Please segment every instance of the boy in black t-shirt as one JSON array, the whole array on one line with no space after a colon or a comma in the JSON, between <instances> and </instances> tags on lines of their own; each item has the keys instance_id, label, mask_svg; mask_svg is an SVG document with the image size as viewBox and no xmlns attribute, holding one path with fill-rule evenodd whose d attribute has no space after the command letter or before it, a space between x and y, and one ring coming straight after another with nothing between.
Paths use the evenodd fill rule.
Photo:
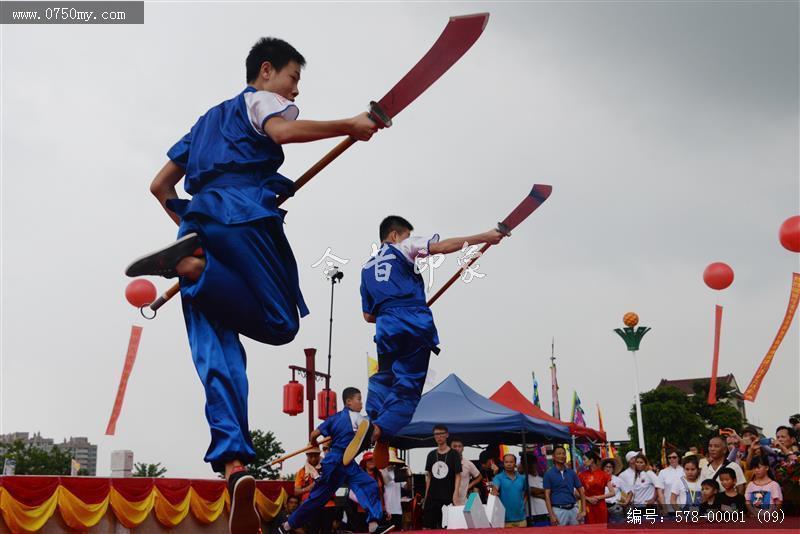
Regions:
<instances>
[{"instance_id":1,"label":"boy in black t-shirt","mask_svg":"<svg viewBox=\"0 0 800 534\"><path fill-rule=\"evenodd\" d=\"M449 434L446 426L438 424L434 428L434 439L438 447L428 454L426 462L426 490L423 508L424 512L423 521L424 527L430 529L442 529L442 507L453 503L457 489L459 486L462 466L460 455L454 451L448 446L447 441Z\"/></svg>"},{"instance_id":2,"label":"boy in black t-shirt","mask_svg":"<svg viewBox=\"0 0 800 534\"><path fill-rule=\"evenodd\" d=\"M732 510L737 511L746 511L746 502L744 496L738 493L736 486L736 473L731 468L722 467L717 474L717 478L723 489L717 494L716 503L723 511L727 507Z\"/></svg>"}]
</instances>

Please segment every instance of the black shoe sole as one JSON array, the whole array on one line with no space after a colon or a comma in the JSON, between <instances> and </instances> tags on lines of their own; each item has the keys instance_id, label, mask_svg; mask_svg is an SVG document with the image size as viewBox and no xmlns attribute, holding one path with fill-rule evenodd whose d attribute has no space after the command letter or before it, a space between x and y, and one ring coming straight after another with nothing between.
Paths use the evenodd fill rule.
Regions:
<instances>
[{"instance_id":1,"label":"black shoe sole","mask_svg":"<svg viewBox=\"0 0 800 534\"><path fill-rule=\"evenodd\" d=\"M199 236L195 233L190 233L167 246L163 248L143 256L135 260L126 268L125 273L128 277L149 276L161 276L169 278L177 276L176 266L179 261L185 257L192 256L195 250L201 246Z\"/></svg>"},{"instance_id":2,"label":"black shoe sole","mask_svg":"<svg viewBox=\"0 0 800 534\"><path fill-rule=\"evenodd\" d=\"M256 482L254 478L248 475L240 478L235 482L231 499L231 504L229 522L229 530L230 534L259 534L261 531L261 520L255 505L255 500Z\"/></svg>"}]
</instances>

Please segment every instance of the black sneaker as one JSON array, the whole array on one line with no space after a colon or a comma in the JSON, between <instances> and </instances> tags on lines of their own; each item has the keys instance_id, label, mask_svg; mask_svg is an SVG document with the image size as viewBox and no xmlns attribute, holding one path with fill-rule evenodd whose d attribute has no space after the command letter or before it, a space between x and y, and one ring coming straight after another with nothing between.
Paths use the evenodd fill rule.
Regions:
<instances>
[{"instance_id":1,"label":"black sneaker","mask_svg":"<svg viewBox=\"0 0 800 534\"><path fill-rule=\"evenodd\" d=\"M176 265L185 257L192 256L201 245L199 236L195 233L190 233L165 247L145 255L133 261L125 270L125 274L130 277L135 277L149 275L172 278L177 276Z\"/></svg>"},{"instance_id":2,"label":"black sneaker","mask_svg":"<svg viewBox=\"0 0 800 534\"><path fill-rule=\"evenodd\" d=\"M361 452L370 448L371 444L371 438L374 431L374 425L364 418L359 424L354 436L344 452L342 462L343 465L349 465L356 456Z\"/></svg>"},{"instance_id":3,"label":"black sneaker","mask_svg":"<svg viewBox=\"0 0 800 534\"><path fill-rule=\"evenodd\" d=\"M230 506L229 529L230 534L259 534L261 530L261 520L255 505L256 480L247 470L241 470L230 475L228 482L228 489L231 502Z\"/></svg>"}]
</instances>

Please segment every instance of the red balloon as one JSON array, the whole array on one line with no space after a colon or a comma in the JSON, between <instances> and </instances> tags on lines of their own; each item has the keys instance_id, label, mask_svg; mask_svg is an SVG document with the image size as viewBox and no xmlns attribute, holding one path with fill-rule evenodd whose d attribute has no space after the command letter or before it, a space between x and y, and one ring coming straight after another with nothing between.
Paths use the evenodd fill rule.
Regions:
<instances>
[{"instance_id":1,"label":"red balloon","mask_svg":"<svg viewBox=\"0 0 800 534\"><path fill-rule=\"evenodd\" d=\"M125 291L125 296L128 302L135 307L140 308L151 303L156 299L157 291L153 283L144 279L136 279L129 283Z\"/></svg>"},{"instance_id":2,"label":"red balloon","mask_svg":"<svg viewBox=\"0 0 800 534\"><path fill-rule=\"evenodd\" d=\"M796 215L788 218L782 224L779 231L779 238L783 247L792 252L800 253L800 215Z\"/></svg>"},{"instance_id":3,"label":"red balloon","mask_svg":"<svg viewBox=\"0 0 800 534\"><path fill-rule=\"evenodd\" d=\"M725 289L731 285L734 279L734 272L730 266L722 262L716 262L708 265L703 273L703 279L707 286L716 290L721 290Z\"/></svg>"}]
</instances>

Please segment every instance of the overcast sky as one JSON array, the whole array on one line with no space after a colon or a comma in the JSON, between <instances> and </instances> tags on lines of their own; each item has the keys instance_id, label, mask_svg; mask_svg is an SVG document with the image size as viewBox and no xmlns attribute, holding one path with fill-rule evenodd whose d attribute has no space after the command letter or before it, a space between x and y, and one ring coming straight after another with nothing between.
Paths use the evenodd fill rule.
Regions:
<instances>
[{"instance_id":1,"label":"overcast sky","mask_svg":"<svg viewBox=\"0 0 800 534\"><path fill-rule=\"evenodd\" d=\"M491 18L483 36L457 64L368 144L357 144L287 203L286 230L299 264L302 288L311 311L293 344L274 348L247 340L251 427L274 431L288 450L305 443L306 415L291 418L281 412L282 386L290 377L287 365L303 363L303 347L317 347L321 366L327 353L330 287L316 263L327 249L349 261L335 299L333 387L366 386L366 353L374 354L373 327L362 321L357 277L384 216L401 213L423 234L464 235L489 229L521 201L535 182L553 185L553 195L533 216L479 262L484 278L457 284L433 307L443 352L430 361L438 381L453 372L488 397L508 379L530 396L532 370L539 376L542 407L550 408L548 371L551 337L555 343L564 418L576 389L593 426L599 402L610 438L625 439L634 389L630 355L614 332L626 311L636 311L651 328L639 352L642 390L654 388L660 380L710 375L715 303L724 305L719 374L733 373L744 390L780 325L799 258L781 247L776 236L781 221L800 212L798 151L798 3L714 3L312 4L147 2L144 26L3 26L2 31L2 341L0 432L37 431L48 437L86 436L99 445L98 474L109 474L111 450L133 449L136 461L161 462L173 477L211 477L202 459L209 442L202 387L193 368L178 300L165 306L155 321L147 322L124 299L124 267L134 257L173 240L176 229L147 190L149 182L166 160L165 152L210 107L239 93L245 86L244 58L259 36L286 38L307 57L297 102L303 118L331 119L354 115L389 90L431 46L451 16L489 10ZM796 318L754 402L746 404L748 418L770 433L800 409L798 323ZM104 437L132 324L144 325L142 340L115 437ZM296 178L338 141L287 146L283 174ZM703 285L702 270L712 261L727 261L737 273L732 287L718 294ZM454 255L435 271L434 289L457 268ZM172 282L153 279L161 291Z\"/></svg>"}]
</instances>

